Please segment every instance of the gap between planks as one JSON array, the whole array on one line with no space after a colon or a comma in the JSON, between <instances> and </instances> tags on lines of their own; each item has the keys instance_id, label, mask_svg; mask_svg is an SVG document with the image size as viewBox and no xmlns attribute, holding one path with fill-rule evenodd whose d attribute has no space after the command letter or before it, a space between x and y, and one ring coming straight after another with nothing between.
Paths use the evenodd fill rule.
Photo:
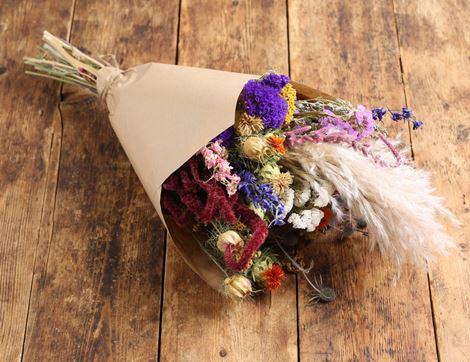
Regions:
<instances>
[{"instance_id":1,"label":"gap between planks","mask_svg":"<svg viewBox=\"0 0 470 362\"><path fill-rule=\"evenodd\" d=\"M29 293L28 303L24 328L22 345L20 359L24 361L25 346L27 337L34 282L36 271L36 266L40 242L43 230L49 229L48 245L50 245L53 236L54 222L54 217L56 205L56 199L58 188L58 183L60 164L60 158L62 146L63 120L60 104L63 93L63 84L60 84L56 93L56 97L59 128L56 133L55 125L53 124L51 139L48 156L48 166L44 183L44 191L40 216L40 222L37 235ZM70 41L77 0L72 0L70 17L67 26L66 40ZM49 205L52 209L46 213L48 206L46 205L49 193L53 195ZM55 154L55 142L58 142L56 152L58 153L54 164L51 164ZM49 253L48 251L45 265L46 271L49 258ZM47 185L53 184L53 189L51 193ZM48 228L48 220L52 220ZM45 214L50 216L45 218Z\"/></svg>"},{"instance_id":2,"label":"gap between planks","mask_svg":"<svg viewBox=\"0 0 470 362\"><path fill-rule=\"evenodd\" d=\"M166 272L167 258L167 249L169 241L169 234L165 227L163 241L164 239L163 252L162 270L161 283L160 306L159 334L158 337L157 356L157 360L160 361L161 359L161 346L163 323L164 309L165 283ZM178 64L179 54L180 27L181 21L181 14L182 0L179 0L178 5L176 36L175 56L174 63L176 65Z\"/></svg>"},{"instance_id":3,"label":"gap between planks","mask_svg":"<svg viewBox=\"0 0 470 362\"><path fill-rule=\"evenodd\" d=\"M405 77L403 63L403 59L402 46L400 38L400 31L398 23L398 14L396 4L395 5L396 0L391 0L393 8L394 16L394 20L398 50L399 62L403 92L405 103L408 108L409 106L408 97L406 89L405 81ZM437 335L437 330L435 314L431 284L431 281L429 271L426 271L428 290L431 312L433 330L435 347L437 360L440 361L441 359ZM410 125L408 122L408 129L410 148L411 156L414 162L415 156L413 145L413 141L412 130Z\"/></svg>"}]
</instances>

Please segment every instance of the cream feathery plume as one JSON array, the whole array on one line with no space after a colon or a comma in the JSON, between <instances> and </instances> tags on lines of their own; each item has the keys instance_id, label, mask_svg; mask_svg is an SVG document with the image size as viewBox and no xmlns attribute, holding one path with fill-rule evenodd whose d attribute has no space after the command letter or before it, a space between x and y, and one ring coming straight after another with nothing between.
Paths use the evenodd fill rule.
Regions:
<instances>
[{"instance_id":1,"label":"cream feathery plume","mask_svg":"<svg viewBox=\"0 0 470 362\"><path fill-rule=\"evenodd\" d=\"M353 217L363 219L367 222L371 250L377 246L382 254L388 255L399 265L409 257L418 264L428 261L437 253L444 253L454 245L452 238L447 234L439 218L444 216L458 226L459 222L455 217L443 204L443 198L433 194L434 190L430 184L430 173L405 165L394 167L385 167L378 165L355 150L336 144L320 143L316 144L306 143L297 145L284 156L284 164L295 177L309 177L325 181L332 184L345 202Z\"/></svg>"}]
</instances>

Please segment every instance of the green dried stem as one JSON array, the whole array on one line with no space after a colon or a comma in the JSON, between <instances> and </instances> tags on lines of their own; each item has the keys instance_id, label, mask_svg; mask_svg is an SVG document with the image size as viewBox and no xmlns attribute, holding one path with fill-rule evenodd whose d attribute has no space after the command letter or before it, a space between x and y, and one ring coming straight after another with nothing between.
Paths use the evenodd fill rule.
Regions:
<instances>
[{"instance_id":1,"label":"green dried stem","mask_svg":"<svg viewBox=\"0 0 470 362\"><path fill-rule=\"evenodd\" d=\"M44 43L40 48L42 51L42 57L24 57L24 63L32 68L32 70L26 70L27 74L49 78L68 84L78 85L87 89L96 94L97 93L96 82L98 71L110 63L90 57L78 49L67 42L45 31L42 38Z\"/></svg>"},{"instance_id":2,"label":"green dried stem","mask_svg":"<svg viewBox=\"0 0 470 362\"><path fill-rule=\"evenodd\" d=\"M334 100L326 99L318 97L314 99L310 99L302 100L297 101L297 106L299 109L295 116L298 118L301 117L310 117L317 118L329 115L324 110L328 110L334 113L338 117L347 120L351 118L354 114L354 108L350 102L338 98Z\"/></svg>"}]
</instances>

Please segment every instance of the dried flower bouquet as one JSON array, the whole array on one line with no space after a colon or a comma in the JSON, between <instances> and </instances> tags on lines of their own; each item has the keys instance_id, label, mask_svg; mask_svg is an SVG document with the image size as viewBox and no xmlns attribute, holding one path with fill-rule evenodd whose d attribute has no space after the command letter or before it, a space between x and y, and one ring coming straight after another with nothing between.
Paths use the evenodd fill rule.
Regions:
<instances>
[{"instance_id":1,"label":"dried flower bouquet","mask_svg":"<svg viewBox=\"0 0 470 362\"><path fill-rule=\"evenodd\" d=\"M315 240L319 233L349 235L357 231L367 235L371 249L376 248L399 264L409 259L423 265L436 253L444 252L453 245L441 222L442 217L458 222L444 206L441 198L434 195L428 173L415 168L402 142L397 138L389 138L386 123L403 122L415 130L423 126L408 107L395 112L385 108L370 109L322 93L292 81L285 75L269 72L260 77L154 63L141 65L124 72L103 59L90 57L68 43L45 32L42 58L25 58L25 63L32 68L28 73L82 86L106 100L112 125L153 203L186 261L212 286L232 297L242 299L261 291L273 291L281 286L287 270L296 270L306 278L312 289L311 301L329 301L335 298L335 292L322 285L321 278L309 277L309 269L291 256L289 251L302 240Z\"/></svg>"}]
</instances>

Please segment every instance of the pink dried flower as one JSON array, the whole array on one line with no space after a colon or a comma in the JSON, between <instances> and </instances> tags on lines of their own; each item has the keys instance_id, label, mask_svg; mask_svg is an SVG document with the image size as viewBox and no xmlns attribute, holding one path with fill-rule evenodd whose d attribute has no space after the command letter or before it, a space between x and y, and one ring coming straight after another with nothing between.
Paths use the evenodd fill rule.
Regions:
<instances>
[{"instance_id":1,"label":"pink dried flower","mask_svg":"<svg viewBox=\"0 0 470 362\"><path fill-rule=\"evenodd\" d=\"M382 140L392 153L397 161L395 164L389 164L385 162L377 155L371 154L369 150L369 144L365 143L360 143L355 140L355 136L346 130L339 130L329 125L312 132L310 126L299 127L285 133L287 145L291 148L296 144L311 143L334 143L338 144L342 143L347 145L357 151L362 153L366 157L372 159L375 163L385 167L397 167L403 163L401 156L394 146L381 134L377 133L378 138Z\"/></svg>"},{"instance_id":2,"label":"pink dried flower","mask_svg":"<svg viewBox=\"0 0 470 362\"><path fill-rule=\"evenodd\" d=\"M237 187L240 180L239 176L232 172L233 169L229 162L226 158L227 154L225 147L221 146L220 141L218 140L211 143L207 146L202 148L200 152L204 159L204 163L208 170L212 170L212 177L217 181L223 184L226 188L228 195L235 195Z\"/></svg>"}]
</instances>

